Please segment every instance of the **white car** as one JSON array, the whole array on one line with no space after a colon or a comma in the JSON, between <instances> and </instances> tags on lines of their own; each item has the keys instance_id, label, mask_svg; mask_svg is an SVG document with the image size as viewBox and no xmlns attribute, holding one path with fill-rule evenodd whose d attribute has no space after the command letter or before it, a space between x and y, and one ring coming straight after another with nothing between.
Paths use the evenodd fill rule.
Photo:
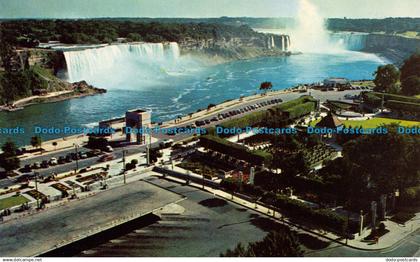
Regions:
<instances>
[{"instance_id":1,"label":"white car","mask_svg":"<svg viewBox=\"0 0 420 262\"><path fill-rule=\"evenodd\" d=\"M108 145L107 147L106 145L105 151L108 152L113 152L114 151L112 147Z\"/></svg>"},{"instance_id":2,"label":"white car","mask_svg":"<svg viewBox=\"0 0 420 262\"><path fill-rule=\"evenodd\" d=\"M50 159L49 164L52 165L57 165L58 163L57 158L54 157Z\"/></svg>"}]
</instances>

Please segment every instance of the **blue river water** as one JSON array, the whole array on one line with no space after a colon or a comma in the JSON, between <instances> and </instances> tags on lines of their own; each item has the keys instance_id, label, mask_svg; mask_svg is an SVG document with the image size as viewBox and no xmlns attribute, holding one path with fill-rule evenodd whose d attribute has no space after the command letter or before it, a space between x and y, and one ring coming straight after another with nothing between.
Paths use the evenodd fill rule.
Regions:
<instances>
[{"instance_id":1,"label":"blue river water","mask_svg":"<svg viewBox=\"0 0 420 262\"><path fill-rule=\"evenodd\" d=\"M101 120L121 116L129 109L142 108L152 110L152 121L163 121L193 112L201 108L206 108L209 103L218 103L244 95L251 95L257 92L259 84L263 81L272 81L275 90L284 89L302 83L309 83L321 81L328 77L345 77L352 80L371 79L377 67L386 62L372 54L349 51L335 54L304 54L285 57L272 57L238 61L210 66L198 63L179 72L161 73L154 83L151 75L146 85L142 86L142 79L129 77L116 70L111 77L119 78L115 83L102 78L103 81L90 81L96 86L108 89L106 94L99 95L46 104L33 105L16 112L0 112L0 127L23 127L25 134L11 135L0 134L0 144L9 138L21 145L29 144L30 139L33 135L34 126L62 128L68 126L77 128L82 127L93 127ZM62 137L62 133L57 135L42 135L43 140Z\"/></svg>"}]
</instances>

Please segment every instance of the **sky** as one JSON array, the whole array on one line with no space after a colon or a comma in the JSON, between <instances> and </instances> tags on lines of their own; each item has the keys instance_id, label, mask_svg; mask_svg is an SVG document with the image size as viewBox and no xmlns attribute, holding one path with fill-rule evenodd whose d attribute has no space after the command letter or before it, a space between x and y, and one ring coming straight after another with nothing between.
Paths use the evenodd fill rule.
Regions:
<instances>
[{"instance_id":1,"label":"sky","mask_svg":"<svg viewBox=\"0 0 420 262\"><path fill-rule=\"evenodd\" d=\"M298 11L298 0L0 0L0 18L83 18L106 17L214 17L226 16L237 17L243 16L256 17L294 17ZM310 0L316 5L324 17L374 18L393 17L419 17L420 0Z\"/></svg>"}]
</instances>

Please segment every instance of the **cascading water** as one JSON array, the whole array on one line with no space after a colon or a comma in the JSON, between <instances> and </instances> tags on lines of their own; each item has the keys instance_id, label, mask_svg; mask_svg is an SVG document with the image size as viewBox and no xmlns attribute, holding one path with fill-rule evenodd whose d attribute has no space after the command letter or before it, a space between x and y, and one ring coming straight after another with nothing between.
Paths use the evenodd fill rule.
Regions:
<instances>
[{"instance_id":1,"label":"cascading water","mask_svg":"<svg viewBox=\"0 0 420 262\"><path fill-rule=\"evenodd\" d=\"M363 50L366 46L367 36L368 34L361 33L347 32L342 32L340 33L334 33L330 35L330 37L331 41L340 47L344 49L354 51L358 51Z\"/></svg>"},{"instance_id":2,"label":"cascading water","mask_svg":"<svg viewBox=\"0 0 420 262\"><path fill-rule=\"evenodd\" d=\"M180 56L180 50L177 43L161 44L163 43L135 43L131 44L125 44L111 45L103 47L87 49L76 51L65 51L64 54L66 62L69 81L73 82L83 80L94 83L100 81L100 79L106 78L107 74L112 74L130 71L136 76L147 78L154 74L165 72L165 70L174 68ZM141 66L142 70L131 71L134 65Z\"/></svg>"}]
</instances>

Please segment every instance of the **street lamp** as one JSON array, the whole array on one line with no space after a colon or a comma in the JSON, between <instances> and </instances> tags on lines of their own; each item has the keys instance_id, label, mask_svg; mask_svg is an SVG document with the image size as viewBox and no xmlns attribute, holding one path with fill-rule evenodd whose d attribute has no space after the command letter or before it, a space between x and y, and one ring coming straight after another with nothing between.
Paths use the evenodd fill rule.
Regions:
<instances>
[{"instance_id":1,"label":"street lamp","mask_svg":"<svg viewBox=\"0 0 420 262\"><path fill-rule=\"evenodd\" d=\"M78 153L79 145L75 143L72 145L75 147L76 159L76 166L75 173L76 175L78 168L79 170L78 161L79 156Z\"/></svg>"},{"instance_id":2,"label":"street lamp","mask_svg":"<svg viewBox=\"0 0 420 262\"><path fill-rule=\"evenodd\" d=\"M122 152L123 156L123 172L124 184L126 184L126 165L125 156L127 152L127 150L123 150Z\"/></svg>"},{"instance_id":3,"label":"street lamp","mask_svg":"<svg viewBox=\"0 0 420 262\"><path fill-rule=\"evenodd\" d=\"M38 193L38 180L39 174L38 172L34 172L35 182L35 189ZM40 207L39 202L39 195L37 195L36 198L37 205L37 209L41 208Z\"/></svg>"}]
</instances>

